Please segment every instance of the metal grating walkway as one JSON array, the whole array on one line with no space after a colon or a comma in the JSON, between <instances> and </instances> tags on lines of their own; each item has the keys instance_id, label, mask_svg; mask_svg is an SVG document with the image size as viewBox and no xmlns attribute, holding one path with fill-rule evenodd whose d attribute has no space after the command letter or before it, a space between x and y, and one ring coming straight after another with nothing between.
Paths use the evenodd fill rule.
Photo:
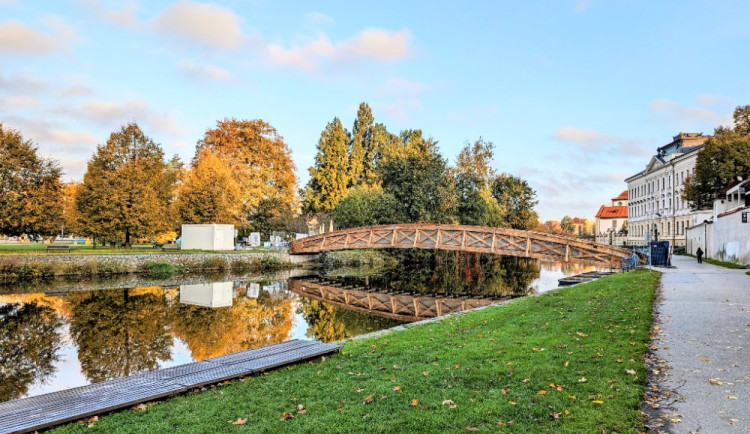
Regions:
<instances>
[{"instance_id":1,"label":"metal grating walkway","mask_svg":"<svg viewBox=\"0 0 750 434\"><path fill-rule=\"evenodd\" d=\"M339 351L341 346L308 341L293 340L287 342L204 360L200 362L181 365L37 396L0 403L0 433L28 432L79 419L187 391L197 387L251 374L310 359Z\"/></svg>"}]
</instances>

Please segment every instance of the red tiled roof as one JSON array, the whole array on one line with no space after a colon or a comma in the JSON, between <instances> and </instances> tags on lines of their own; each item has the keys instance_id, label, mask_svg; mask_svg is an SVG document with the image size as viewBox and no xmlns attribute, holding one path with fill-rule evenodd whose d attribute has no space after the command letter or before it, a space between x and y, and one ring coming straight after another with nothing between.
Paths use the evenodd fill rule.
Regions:
<instances>
[{"instance_id":1,"label":"red tiled roof","mask_svg":"<svg viewBox=\"0 0 750 434\"><path fill-rule=\"evenodd\" d=\"M629 191L625 190L618 196L612 199L613 201L622 200L627 200L628 198L628 192Z\"/></svg>"},{"instance_id":2,"label":"red tiled roof","mask_svg":"<svg viewBox=\"0 0 750 434\"><path fill-rule=\"evenodd\" d=\"M624 206L606 206L602 205L600 208L595 217L602 218L628 218L628 207Z\"/></svg>"}]
</instances>

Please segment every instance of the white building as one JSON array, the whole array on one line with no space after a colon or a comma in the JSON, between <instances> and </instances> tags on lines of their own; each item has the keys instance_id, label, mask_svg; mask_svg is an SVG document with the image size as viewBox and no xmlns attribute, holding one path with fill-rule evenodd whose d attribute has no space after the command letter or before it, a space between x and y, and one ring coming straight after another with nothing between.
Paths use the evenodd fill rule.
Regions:
<instances>
[{"instance_id":1,"label":"white building","mask_svg":"<svg viewBox=\"0 0 750 434\"><path fill-rule=\"evenodd\" d=\"M703 250L705 257L735 263L741 265L750 266L750 180L736 181L721 193L719 198L714 201L712 219L697 224L687 231L687 242L686 249L688 253L694 254L699 247Z\"/></svg>"},{"instance_id":2,"label":"white building","mask_svg":"<svg viewBox=\"0 0 750 434\"><path fill-rule=\"evenodd\" d=\"M687 202L682 197L685 179L694 174L697 156L704 143L709 137L699 133L680 133L668 144L657 149L657 153L653 156L644 170L626 179L628 187L628 245L645 245L648 240L665 240L676 246L685 246L686 230L694 225L712 217L712 210L692 210Z\"/></svg>"}]
</instances>

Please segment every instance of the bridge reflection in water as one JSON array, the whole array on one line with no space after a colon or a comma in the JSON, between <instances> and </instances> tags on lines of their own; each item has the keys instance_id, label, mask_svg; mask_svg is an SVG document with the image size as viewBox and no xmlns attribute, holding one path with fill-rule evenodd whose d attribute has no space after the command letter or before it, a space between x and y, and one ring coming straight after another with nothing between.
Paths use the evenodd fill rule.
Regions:
<instances>
[{"instance_id":1,"label":"bridge reflection in water","mask_svg":"<svg viewBox=\"0 0 750 434\"><path fill-rule=\"evenodd\" d=\"M321 301L352 311L407 322L412 322L426 319L497 303L509 300L510 296L503 297L429 294L429 295L398 292L386 292L372 288L354 285L335 280L318 277L289 279L289 289L294 292L304 297Z\"/></svg>"}]
</instances>

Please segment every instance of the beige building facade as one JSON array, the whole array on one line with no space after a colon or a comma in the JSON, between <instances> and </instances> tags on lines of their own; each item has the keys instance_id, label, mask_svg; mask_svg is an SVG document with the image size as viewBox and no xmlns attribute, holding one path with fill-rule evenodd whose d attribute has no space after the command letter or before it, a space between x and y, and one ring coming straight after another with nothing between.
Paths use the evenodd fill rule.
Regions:
<instances>
[{"instance_id":1,"label":"beige building facade","mask_svg":"<svg viewBox=\"0 0 750 434\"><path fill-rule=\"evenodd\" d=\"M692 210L687 202L682 198L686 178L694 174L697 156L709 136L705 136L701 133L679 133L670 143L657 149L657 153L653 156L644 170L626 179L629 200L628 207L628 235L627 244L638 246L646 245L648 241L665 240L676 246L684 246L686 242L686 233L687 229L712 217L712 210Z\"/></svg>"}]
</instances>

